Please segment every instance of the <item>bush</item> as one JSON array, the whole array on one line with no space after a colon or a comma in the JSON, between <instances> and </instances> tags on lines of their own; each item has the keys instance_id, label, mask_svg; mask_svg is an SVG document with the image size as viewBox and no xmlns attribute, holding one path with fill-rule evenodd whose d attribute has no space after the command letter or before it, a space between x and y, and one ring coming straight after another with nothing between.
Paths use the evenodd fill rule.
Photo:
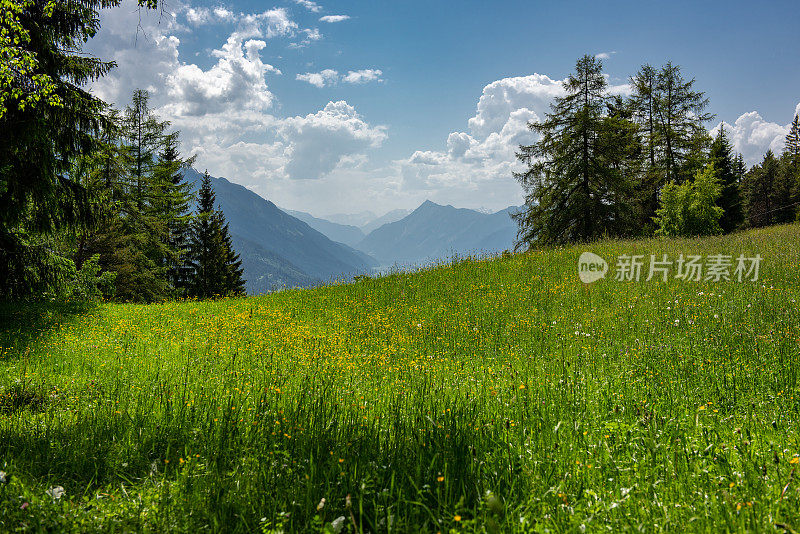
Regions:
<instances>
[{"instance_id":1,"label":"bush","mask_svg":"<svg viewBox=\"0 0 800 534\"><path fill-rule=\"evenodd\" d=\"M712 235L721 233L721 228L719 222L724 212L716 203L720 196L722 189L716 176L716 172L713 164L709 163L705 168L698 172L693 180L680 185L671 182L663 187L661 191L660 206L656 213L654 220L658 226L655 235L670 236L695 236Z\"/></svg>"},{"instance_id":2,"label":"bush","mask_svg":"<svg viewBox=\"0 0 800 534\"><path fill-rule=\"evenodd\" d=\"M69 300L88 301L98 300L103 297L108 297L113 296L116 273L108 271L102 272L99 263L99 255L95 255L84 262L80 269L76 270L73 278L67 289Z\"/></svg>"}]
</instances>

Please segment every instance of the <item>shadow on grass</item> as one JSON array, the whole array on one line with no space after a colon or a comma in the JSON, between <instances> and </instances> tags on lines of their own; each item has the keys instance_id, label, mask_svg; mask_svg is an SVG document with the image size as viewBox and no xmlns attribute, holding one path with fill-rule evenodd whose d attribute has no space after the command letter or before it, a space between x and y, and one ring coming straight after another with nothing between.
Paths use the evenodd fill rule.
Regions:
<instances>
[{"instance_id":1,"label":"shadow on grass","mask_svg":"<svg viewBox=\"0 0 800 534\"><path fill-rule=\"evenodd\" d=\"M77 302L0 302L0 360L22 357L28 353L32 345L56 331L65 324L75 321L80 316L85 314L95 307L93 303Z\"/></svg>"},{"instance_id":2,"label":"shadow on grass","mask_svg":"<svg viewBox=\"0 0 800 534\"><path fill-rule=\"evenodd\" d=\"M383 429L373 422L362 424L349 417L334 417L321 425L316 418L297 419L284 412L289 420L276 429L272 418L261 423L240 424L234 419L166 419L149 415L68 417L44 431L33 431L23 418L8 421L0 447L0 455L23 472L25 477L42 485L63 485L72 496L126 483L141 488L169 481L174 501L162 514L189 514L197 524L238 525L248 532L258 525L259 518L277 518L285 511L289 531L306 531L316 515L332 518L354 514L367 530L382 531L419 525L435 531L437 517L451 516L454 505L474 510L487 490L506 492L512 485L510 473L519 472L519 466L500 463L496 451L503 439L501 428L479 433L468 423L475 414L458 413L444 429L426 420L396 421ZM292 436L281 430L285 423L297 430L301 423L305 431ZM351 498L360 505L355 512L345 505ZM328 501L323 515L318 504L323 496Z\"/></svg>"}]
</instances>

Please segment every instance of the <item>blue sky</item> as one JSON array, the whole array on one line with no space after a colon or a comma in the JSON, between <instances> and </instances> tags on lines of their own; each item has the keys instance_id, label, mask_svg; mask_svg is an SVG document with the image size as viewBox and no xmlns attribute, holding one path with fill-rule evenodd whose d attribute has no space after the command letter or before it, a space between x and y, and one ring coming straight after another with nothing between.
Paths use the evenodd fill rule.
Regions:
<instances>
[{"instance_id":1,"label":"blue sky","mask_svg":"<svg viewBox=\"0 0 800 534\"><path fill-rule=\"evenodd\" d=\"M645 61L658 66L670 59L708 95L715 118L710 129L725 121L736 146L752 164L768 147L779 148L787 126L800 104L798 8L795 2L772 2L757 7L745 2L384 2L380 1L312 2L304 0L167 3L169 15L144 14L141 19L131 3L103 13L101 30L86 49L120 65L113 74L92 87L99 95L124 107L136 86L151 90L154 110L182 130L184 152L198 154L198 167L246 186L282 206L321 214L415 207L426 199L466 207L496 209L521 202L521 191L510 174L516 167L513 154L517 144L533 140L524 123L543 115L579 56L585 53L602 54L612 91L625 93L627 79Z\"/></svg>"}]
</instances>

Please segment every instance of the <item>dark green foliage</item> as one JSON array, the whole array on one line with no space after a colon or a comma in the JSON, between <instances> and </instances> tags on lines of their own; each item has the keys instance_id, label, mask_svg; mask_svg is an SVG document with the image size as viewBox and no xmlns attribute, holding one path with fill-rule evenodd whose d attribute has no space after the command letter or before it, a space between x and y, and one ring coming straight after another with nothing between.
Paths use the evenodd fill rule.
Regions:
<instances>
[{"instance_id":1,"label":"dark green foliage","mask_svg":"<svg viewBox=\"0 0 800 534\"><path fill-rule=\"evenodd\" d=\"M244 281L242 277L241 261L233 249L227 224L221 211L217 210L215 204L215 195L207 172L199 189L197 210L192 229L189 251L190 262L193 269L193 277L190 288L190 295L200 298L210 298L220 296L243 294L244 290Z\"/></svg>"},{"instance_id":2,"label":"dark green foliage","mask_svg":"<svg viewBox=\"0 0 800 534\"><path fill-rule=\"evenodd\" d=\"M703 112L708 103L703 93L694 90L694 80L685 81L678 66L668 63L659 70L646 64L629 80L633 90L630 100L634 110L632 118L639 126L639 135L643 146L645 165L642 171L639 187L642 225L651 220L659 203L659 193L662 187L671 181L679 183L691 178L707 164L707 152L711 141L703 125L713 116Z\"/></svg>"},{"instance_id":3,"label":"dark green foliage","mask_svg":"<svg viewBox=\"0 0 800 534\"><path fill-rule=\"evenodd\" d=\"M192 196L192 186L185 181L182 169L193 162L194 158L182 159L178 151L176 135L166 138L165 144L154 170L155 194L158 212L166 221L164 239L167 245L168 255L165 259L167 266L167 280L178 296L185 296L189 286L192 270L186 259L188 252L192 215L190 209L190 203Z\"/></svg>"},{"instance_id":4,"label":"dark green foliage","mask_svg":"<svg viewBox=\"0 0 800 534\"><path fill-rule=\"evenodd\" d=\"M695 79L685 81L679 67L669 62L658 72L656 88L657 93L656 100L657 117L656 136L660 150L658 166L663 175L664 183L674 180L679 183L691 177L697 169L696 158L692 158L707 140L708 135L703 125L714 116L703 111L709 103L704 93L694 90Z\"/></svg>"},{"instance_id":5,"label":"dark green foliage","mask_svg":"<svg viewBox=\"0 0 800 534\"><path fill-rule=\"evenodd\" d=\"M782 156L785 178L791 188L791 198L793 207L796 212L798 219L800 219L800 118L796 114L786 138L786 142L784 151Z\"/></svg>"},{"instance_id":6,"label":"dark green foliage","mask_svg":"<svg viewBox=\"0 0 800 534\"><path fill-rule=\"evenodd\" d=\"M780 170L779 162L774 156L772 151L768 150L761 164L755 166L746 173L743 186L747 223L749 227L761 227L773 224L775 220L775 210L780 207L780 200L776 196L776 185L778 181Z\"/></svg>"},{"instance_id":7,"label":"dark green foliage","mask_svg":"<svg viewBox=\"0 0 800 534\"><path fill-rule=\"evenodd\" d=\"M543 122L530 124L530 129L542 136L534 145L520 147L517 157L529 168L524 172L514 174L526 193L526 207L514 217L520 225L519 235L520 243L559 243L594 239L607 234L618 235L627 233L633 220L630 205L618 202L630 194L631 187L628 164L635 150L631 145L631 123L619 115L627 112L621 109L610 117L607 113L606 81L602 73L602 61L587 54L576 63L576 72L564 82L565 96L557 98Z\"/></svg>"},{"instance_id":8,"label":"dark green foliage","mask_svg":"<svg viewBox=\"0 0 800 534\"><path fill-rule=\"evenodd\" d=\"M0 217L0 238L6 246L0 249L0 298L17 298L39 292L46 277L50 279L46 286L59 276L47 276L48 263L34 267L35 261L51 262L52 271L59 271L67 259L50 249L45 252L34 250L56 231L90 222L93 215L86 190L71 178L69 172L74 158L91 150L95 144L95 135L104 121L102 113L105 104L82 88L107 72L114 65L80 53L81 45L98 30L97 9L117 4L107 0L87 0L79 2L22 2L17 13L18 30L26 33L22 43L33 58L30 68L3 86L3 102L0 117ZM29 96L42 89L45 79L50 97L38 100ZM3 53L10 51L14 55L19 43L3 43Z\"/></svg>"},{"instance_id":9,"label":"dark green foliage","mask_svg":"<svg viewBox=\"0 0 800 534\"><path fill-rule=\"evenodd\" d=\"M709 159L713 164L717 174L717 179L721 187L721 194L717 204L724 212L720 221L720 226L723 232L728 233L738 228L743 222L742 210L741 206L742 202L739 192L739 186L736 166L737 164L732 152L732 147L725 134L724 127L720 127L719 131L710 148Z\"/></svg>"}]
</instances>

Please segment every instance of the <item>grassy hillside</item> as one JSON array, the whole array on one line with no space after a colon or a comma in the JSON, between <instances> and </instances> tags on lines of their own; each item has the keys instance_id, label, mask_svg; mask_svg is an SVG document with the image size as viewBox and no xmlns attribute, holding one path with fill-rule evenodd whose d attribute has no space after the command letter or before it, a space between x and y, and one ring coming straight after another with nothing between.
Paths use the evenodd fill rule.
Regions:
<instances>
[{"instance_id":1,"label":"grassy hillside","mask_svg":"<svg viewBox=\"0 0 800 534\"><path fill-rule=\"evenodd\" d=\"M541 532L586 531L773 531L800 527L799 421L800 319L800 227L794 225L714 239L611 242L515 255L311 290L294 290L257 298L144 306L111 304L88 310L64 306L4 307L5 324L0 335L0 472L0 531L19 528L263 532L320 530ZM588 249L613 262L617 254L762 254L760 282L619 282L609 278L585 287L577 278L577 257ZM58 485L65 491L58 500L45 492Z\"/></svg>"}]
</instances>

